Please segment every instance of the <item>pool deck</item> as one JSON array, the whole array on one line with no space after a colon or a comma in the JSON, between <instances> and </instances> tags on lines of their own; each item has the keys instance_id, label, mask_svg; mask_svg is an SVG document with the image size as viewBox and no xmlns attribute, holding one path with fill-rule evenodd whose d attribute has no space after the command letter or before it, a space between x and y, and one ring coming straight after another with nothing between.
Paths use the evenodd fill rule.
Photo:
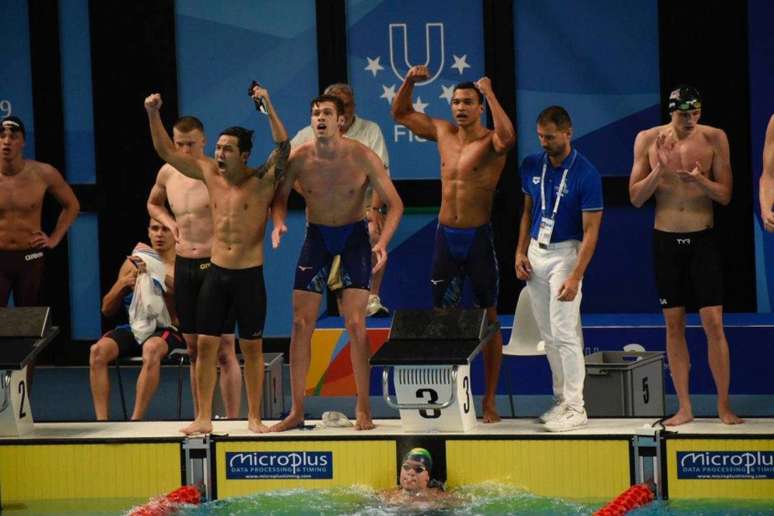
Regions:
<instances>
[{"instance_id":1,"label":"pool deck","mask_svg":"<svg viewBox=\"0 0 774 516\"><path fill-rule=\"evenodd\" d=\"M340 439L362 439L404 436L483 437L533 436L547 438L559 438L577 436L646 436L655 434L655 418L590 418L586 427L568 432L558 433L547 432L534 418L505 419L495 424L478 423L471 432L438 432L428 433L403 431L400 419L375 420L376 428L368 431L357 431L352 428L324 428L319 420L307 420L307 425L316 425L314 429L300 429L279 433L256 434L247 429L245 420L218 420L214 422L214 439L224 437L255 440L292 439L311 440L331 438ZM15 437L0 437L0 445L24 442L90 441L173 440L183 441L187 437L178 430L188 422L174 421L140 421L136 422L82 422L36 423L31 434ZM766 436L774 438L774 418L750 418L740 425L724 425L715 418L697 418L694 422L665 429L677 436ZM266 421L269 426L275 421Z\"/></svg>"}]
</instances>

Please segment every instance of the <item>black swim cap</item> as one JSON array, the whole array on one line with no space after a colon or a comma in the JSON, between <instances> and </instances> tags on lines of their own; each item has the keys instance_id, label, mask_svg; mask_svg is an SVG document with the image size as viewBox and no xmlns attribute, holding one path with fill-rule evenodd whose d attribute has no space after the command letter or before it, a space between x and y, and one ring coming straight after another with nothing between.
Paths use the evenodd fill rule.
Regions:
<instances>
[{"instance_id":1,"label":"black swim cap","mask_svg":"<svg viewBox=\"0 0 774 516\"><path fill-rule=\"evenodd\" d=\"M7 116L0 121L0 125L4 129L9 129L13 132L18 131L22 133L22 135L26 137L26 134L24 125L20 118L15 116Z\"/></svg>"},{"instance_id":2,"label":"black swim cap","mask_svg":"<svg viewBox=\"0 0 774 516\"><path fill-rule=\"evenodd\" d=\"M668 111L671 113L676 110L683 111L688 111L700 109L702 105L701 96L698 90L690 86L683 85L678 87L670 93L668 103Z\"/></svg>"}]
</instances>

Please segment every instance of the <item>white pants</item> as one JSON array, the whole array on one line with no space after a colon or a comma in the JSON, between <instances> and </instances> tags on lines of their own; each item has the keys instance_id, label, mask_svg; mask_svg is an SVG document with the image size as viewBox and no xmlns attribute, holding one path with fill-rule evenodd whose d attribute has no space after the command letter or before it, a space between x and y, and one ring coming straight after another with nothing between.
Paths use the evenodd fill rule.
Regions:
<instances>
[{"instance_id":1,"label":"white pants","mask_svg":"<svg viewBox=\"0 0 774 516\"><path fill-rule=\"evenodd\" d=\"M585 370L581 335L579 335L580 321L581 284L573 301L559 301L557 298L562 285L575 267L580 241L572 240L549 245L548 249L541 249L535 240L531 240L528 250L528 258L532 268L532 272L527 283L533 311L541 336L545 343L546 354L552 373L553 394L556 400L578 410L584 408L583 393Z\"/></svg>"}]
</instances>

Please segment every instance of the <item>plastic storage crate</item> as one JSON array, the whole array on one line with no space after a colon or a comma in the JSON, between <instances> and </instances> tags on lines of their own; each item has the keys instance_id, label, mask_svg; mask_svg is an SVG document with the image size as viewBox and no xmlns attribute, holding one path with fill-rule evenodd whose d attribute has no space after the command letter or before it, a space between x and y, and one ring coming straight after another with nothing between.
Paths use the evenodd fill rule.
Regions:
<instances>
[{"instance_id":1,"label":"plastic storage crate","mask_svg":"<svg viewBox=\"0 0 774 516\"><path fill-rule=\"evenodd\" d=\"M655 352L600 351L585 356L586 377L584 388L585 407L589 416L596 417L663 417L665 408L663 371L664 367L664 352Z\"/></svg>"}]
</instances>

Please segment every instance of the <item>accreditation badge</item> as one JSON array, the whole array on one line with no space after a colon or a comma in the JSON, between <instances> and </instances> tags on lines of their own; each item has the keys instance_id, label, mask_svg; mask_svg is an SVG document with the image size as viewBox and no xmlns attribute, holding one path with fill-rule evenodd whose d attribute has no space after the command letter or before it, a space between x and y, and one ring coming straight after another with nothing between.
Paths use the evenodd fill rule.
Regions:
<instances>
[{"instance_id":1,"label":"accreditation badge","mask_svg":"<svg viewBox=\"0 0 774 516\"><path fill-rule=\"evenodd\" d=\"M540 248L544 249L548 248L549 243L550 244L555 222L554 219L545 216L541 218L539 226L539 231L537 241Z\"/></svg>"}]
</instances>

